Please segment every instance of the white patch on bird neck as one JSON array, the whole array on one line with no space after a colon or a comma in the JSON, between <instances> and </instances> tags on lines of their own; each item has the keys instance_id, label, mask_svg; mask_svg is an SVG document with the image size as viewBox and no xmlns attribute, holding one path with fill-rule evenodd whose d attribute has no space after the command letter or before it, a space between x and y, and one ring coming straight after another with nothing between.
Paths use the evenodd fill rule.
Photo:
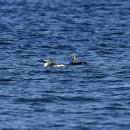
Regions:
<instances>
[{"instance_id":1,"label":"white patch on bird neck","mask_svg":"<svg viewBox=\"0 0 130 130\"><path fill-rule=\"evenodd\" d=\"M48 63L44 63L44 67L47 67L48 65Z\"/></svg>"}]
</instances>

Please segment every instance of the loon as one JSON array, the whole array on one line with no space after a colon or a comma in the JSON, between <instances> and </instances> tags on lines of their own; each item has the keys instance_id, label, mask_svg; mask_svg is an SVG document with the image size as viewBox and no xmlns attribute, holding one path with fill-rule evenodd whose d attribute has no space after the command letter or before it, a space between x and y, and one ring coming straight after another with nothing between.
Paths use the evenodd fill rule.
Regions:
<instances>
[{"instance_id":1,"label":"loon","mask_svg":"<svg viewBox=\"0 0 130 130\"><path fill-rule=\"evenodd\" d=\"M83 61L77 62L76 59L76 55L73 53L69 53L68 55L70 56L71 60L70 65L78 65L87 64L87 63Z\"/></svg>"},{"instance_id":2,"label":"loon","mask_svg":"<svg viewBox=\"0 0 130 130\"><path fill-rule=\"evenodd\" d=\"M56 63L50 62L52 61L48 58L46 58L43 60L44 64L44 68L51 66L49 67L64 67L65 65L61 63Z\"/></svg>"}]
</instances>

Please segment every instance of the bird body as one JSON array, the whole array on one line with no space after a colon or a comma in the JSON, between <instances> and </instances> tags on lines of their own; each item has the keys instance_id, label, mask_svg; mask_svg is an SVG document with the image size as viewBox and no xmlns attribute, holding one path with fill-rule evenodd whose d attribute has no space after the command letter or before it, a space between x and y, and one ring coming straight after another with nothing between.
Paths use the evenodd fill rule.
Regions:
<instances>
[{"instance_id":1,"label":"bird body","mask_svg":"<svg viewBox=\"0 0 130 130\"><path fill-rule=\"evenodd\" d=\"M76 60L76 55L73 53L69 53L68 55L70 56L71 60L70 65L77 65L88 64L84 61L80 61L78 63Z\"/></svg>"},{"instance_id":2,"label":"bird body","mask_svg":"<svg viewBox=\"0 0 130 130\"><path fill-rule=\"evenodd\" d=\"M64 64L60 63L56 63L50 62L52 61L48 58L47 58L43 60L44 62L44 68L49 67L61 67L66 66Z\"/></svg>"}]
</instances>

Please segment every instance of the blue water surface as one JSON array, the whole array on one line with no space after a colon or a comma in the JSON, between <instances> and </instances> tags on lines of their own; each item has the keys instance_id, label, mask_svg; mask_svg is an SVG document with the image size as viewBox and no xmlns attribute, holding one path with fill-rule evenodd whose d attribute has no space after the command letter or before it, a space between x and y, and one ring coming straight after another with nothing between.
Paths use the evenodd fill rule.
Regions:
<instances>
[{"instance_id":1,"label":"blue water surface","mask_svg":"<svg viewBox=\"0 0 130 130\"><path fill-rule=\"evenodd\" d=\"M130 130L130 0L46 0L1 0L0 3L0 129L3 130L27 130L25 129L32 130ZM69 64L70 60L68 56L68 52L75 52L77 55L77 60L86 61L88 65L68 66L60 68L43 68L43 58L48 57L54 62Z\"/></svg>"}]
</instances>

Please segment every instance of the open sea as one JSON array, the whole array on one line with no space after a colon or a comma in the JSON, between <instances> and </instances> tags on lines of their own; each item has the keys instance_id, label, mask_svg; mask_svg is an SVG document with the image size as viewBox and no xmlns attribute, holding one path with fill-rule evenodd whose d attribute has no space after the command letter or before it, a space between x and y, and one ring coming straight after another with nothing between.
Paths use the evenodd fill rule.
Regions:
<instances>
[{"instance_id":1,"label":"open sea","mask_svg":"<svg viewBox=\"0 0 130 130\"><path fill-rule=\"evenodd\" d=\"M130 130L130 0L0 0L0 130ZM55 68L51 67L45 68L43 66L43 59L48 56L54 62L69 64L70 60L68 56L68 52L76 52L78 61L86 61L88 65L78 65L76 66L68 65L64 67Z\"/></svg>"}]
</instances>

